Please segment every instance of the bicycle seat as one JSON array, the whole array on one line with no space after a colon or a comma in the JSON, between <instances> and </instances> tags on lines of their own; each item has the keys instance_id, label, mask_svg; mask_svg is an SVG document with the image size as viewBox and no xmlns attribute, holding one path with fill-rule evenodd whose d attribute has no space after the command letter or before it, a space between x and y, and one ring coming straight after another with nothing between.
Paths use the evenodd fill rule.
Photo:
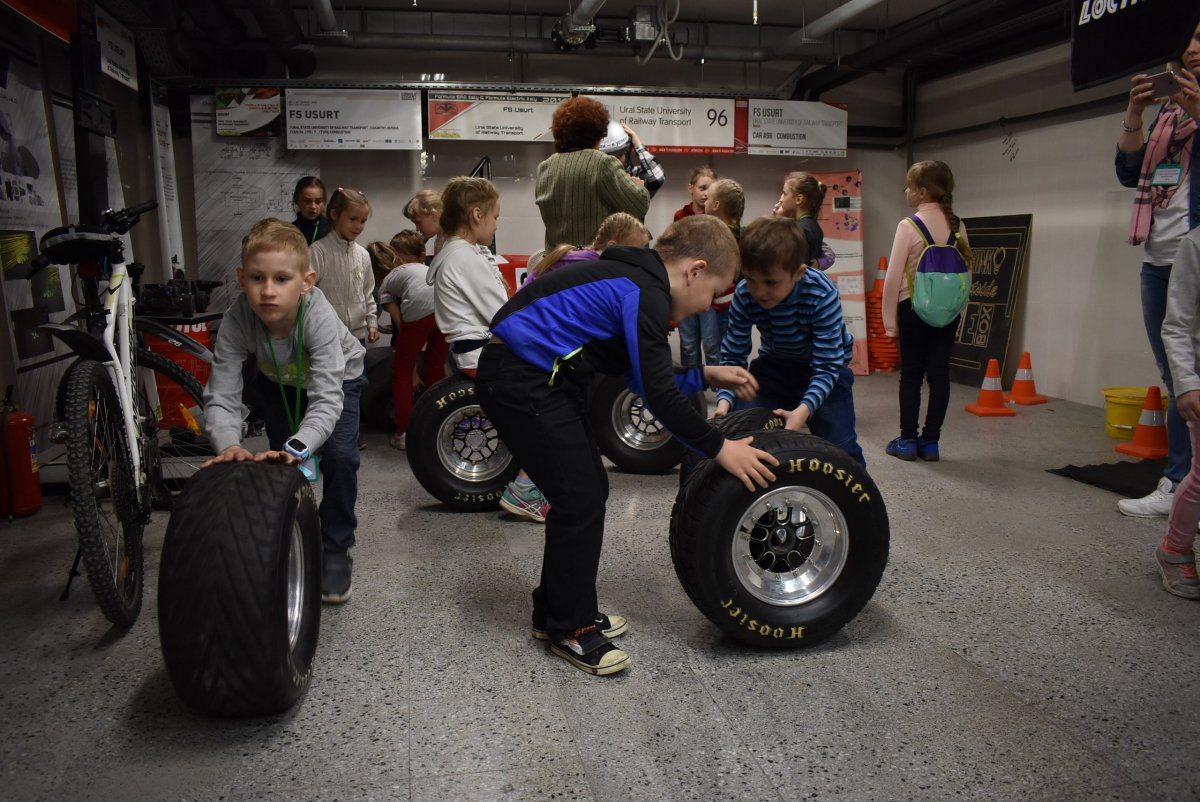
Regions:
<instances>
[{"instance_id":1,"label":"bicycle seat","mask_svg":"<svg viewBox=\"0 0 1200 802\"><path fill-rule=\"evenodd\" d=\"M46 233L40 240L40 252L54 264L65 265L92 262L100 262L106 259L112 264L123 263L123 243L119 236L109 232L104 226L78 224L55 228Z\"/></svg>"}]
</instances>

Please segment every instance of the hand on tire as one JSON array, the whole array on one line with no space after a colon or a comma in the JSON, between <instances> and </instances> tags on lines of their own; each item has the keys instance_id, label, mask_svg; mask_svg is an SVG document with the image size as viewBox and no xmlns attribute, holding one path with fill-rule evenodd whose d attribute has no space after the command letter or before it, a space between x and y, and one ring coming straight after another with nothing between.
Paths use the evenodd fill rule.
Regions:
<instances>
[{"instance_id":1,"label":"hand on tire","mask_svg":"<svg viewBox=\"0 0 1200 802\"><path fill-rule=\"evenodd\" d=\"M230 462L243 462L248 461L261 462L268 461L291 465L299 463L300 459L285 451L266 451L255 454L238 445L230 447L203 463L200 467L205 468L216 464Z\"/></svg>"},{"instance_id":2,"label":"hand on tire","mask_svg":"<svg viewBox=\"0 0 1200 802\"><path fill-rule=\"evenodd\" d=\"M810 416L811 412L806 404L802 403L792 410L782 409L774 409L773 413L783 418L785 422L784 428L789 430L798 431L805 427Z\"/></svg>"},{"instance_id":3,"label":"hand on tire","mask_svg":"<svg viewBox=\"0 0 1200 802\"><path fill-rule=\"evenodd\" d=\"M768 466L778 466L779 462L774 456L767 452L752 446L753 436L740 440L726 440L715 459L719 465L739 480L749 492L755 492L755 484L764 489L776 478Z\"/></svg>"}]
</instances>

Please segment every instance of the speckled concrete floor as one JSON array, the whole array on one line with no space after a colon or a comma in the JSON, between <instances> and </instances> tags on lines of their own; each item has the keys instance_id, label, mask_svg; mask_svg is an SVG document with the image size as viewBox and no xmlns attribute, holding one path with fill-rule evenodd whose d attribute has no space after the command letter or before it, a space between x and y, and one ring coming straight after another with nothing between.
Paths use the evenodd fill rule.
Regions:
<instances>
[{"instance_id":1,"label":"speckled concrete floor","mask_svg":"<svg viewBox=\"0 0 1200 802\"><path fill-rule=\"evenodd\" d=\"M1164 593L1150 554L1165 522L1122 518L1112 494L1043 472L1049 467L1115 460L1100 410L1061 402L1020 410L1016 419L977 419L960 411L975 391L956 386L940 464L902 463L882 454L896 427L895 376L875 375L857 383L861 441L892 518L892 559L873 602L839 636L809 651L750 652L724 639L687 601L670 564L665 528L677 476L641 477L614 472L600 591L604 607L630 616L631 671L608 679L588 677L554 658L528 637L528 596L540 555L540 527L497 514L454 514L433 503L379 434L364 453L354 600L324 614L315 677L307 697L288 715L274 720L220 721L198 716L176 700L158 648L155 591L164 520L161 514L147 534L148 602L140 620L124 635L110 630L82 583L66 604L56 600L74 549L70 517L55 498L35 517L0 527L0 777L4 799L461 800L656 800L1197 799L1200 795L1200 605ZM932 509L929 494L950 500Z\"/></svg>"}]
</instances>

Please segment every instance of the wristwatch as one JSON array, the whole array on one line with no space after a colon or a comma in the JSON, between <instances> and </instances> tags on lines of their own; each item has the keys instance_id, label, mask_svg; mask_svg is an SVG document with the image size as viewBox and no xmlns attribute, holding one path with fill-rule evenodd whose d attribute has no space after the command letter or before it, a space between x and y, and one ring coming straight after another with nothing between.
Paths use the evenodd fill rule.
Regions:
<instances>
[{"instance_id":1,"label":"wristwatch","mask_svg":"<svg viewBox=\"0 0 1200 802\"><path fill-rule=\"evenodd\" d=\"M302 462L308 459L310 455L308 446L302 441L294 436L285 442L284 449L290 454L296 457Z\"/></svg>"}]
</instances>

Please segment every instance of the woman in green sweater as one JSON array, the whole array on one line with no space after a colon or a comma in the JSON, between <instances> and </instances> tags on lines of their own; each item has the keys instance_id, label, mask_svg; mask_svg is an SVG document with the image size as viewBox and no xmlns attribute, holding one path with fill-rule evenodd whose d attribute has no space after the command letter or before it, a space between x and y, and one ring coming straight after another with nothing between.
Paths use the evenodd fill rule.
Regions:
<instances>
[{"instance_id":1,"label":"woman in green sweater","mask_svg":"<svg viewBox=\"0 0 1200 802\"><path fill-rule=\"evenodd\" d=\"M579 96L564 101L554 113L551 128L557 152L540 164L537 171L535 194L545 228L545 246L548 250L562 244L585 246L593 240L602 221L615 212L626 212L643 221L651 198L641 180L628 176L617 159L600 151L598 147L607 130L609 115L606 107L591 98Z\"/></svg>"}]
</instances>

